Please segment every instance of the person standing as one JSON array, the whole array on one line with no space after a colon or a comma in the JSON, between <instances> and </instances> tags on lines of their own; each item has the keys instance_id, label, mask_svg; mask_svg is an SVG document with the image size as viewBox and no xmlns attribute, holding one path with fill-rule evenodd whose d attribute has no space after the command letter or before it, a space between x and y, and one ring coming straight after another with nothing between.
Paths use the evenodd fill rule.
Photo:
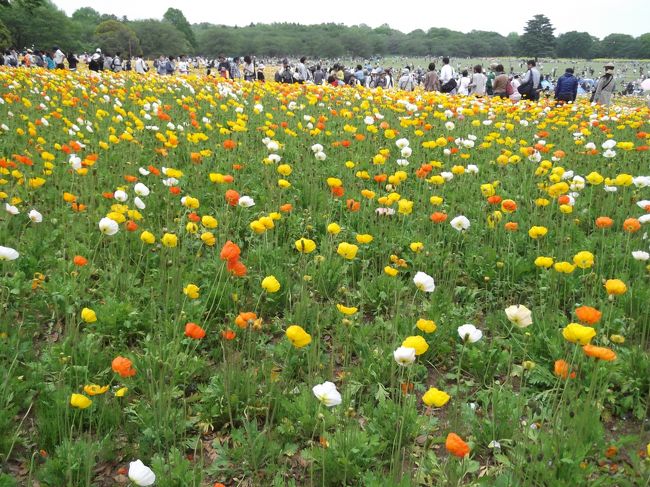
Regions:
<instances>
[{"instance_id":1,"label":"person standing","mask_svg":"<svg viewBox=\"0 0 650 487\"><path fill-rule=\"evenodd\" d=\"M483 72L481 65L475 65L473 71L469 87L470 89L470 94L478 96L484 96L486 93L487 76Z\"/></svg>"},{"instance_id":2,"label":"person standing","mask_svg":"<svg viewBox=\"0 0 650 487\"><path fill-rule=\"evenodd\" d=\"M523 99L529 99L536 102L539 98L539 95L541 79L541 74L536 67L536 62L530 59L527 63L528 70L525 74L521 81L521 84L518 89L521 94ZM526 87L525 88L522 93L522 87Z\"/></svg>"},{"instance_id":3,"label":"person standing","mask_svg":"<svg viewBox=\"0 0 650 487\"><path fill-rule=\"evenodd\" d=\"M53 59L55 66L56 69L65 69L64 61L66 56L65 55L58 46L53 47L54 52Z\"/></svg>"},{"instance_id":4,"label":"person standing","mask_svg":"<svg viewBox=\"0 0 650 487\"><path fill-rule=\"evenodd\" d=\"M148 71L148 67L146 62L145 62L141 56L137 56L136 58L135 65L135 72L139 74L144 74Z\"/></svg>"},{"instance_id":5,"label":"person standing","mask_svg":"<svg viewBox=\"0 0 650 487\"><path fill-rule=\"evenodd\" d=\"M398 89L404 91L413 91L415 88L415 84L412 76L408 68L403 68L401 76L398 81Z\"/></svg>"},{"instance_id":6,"label":"person standing","mask_svg":"<svg viewBox=\"0 0 650 487\"><path fill-rule=\"evenodd\" d=\"M467 70L463 70L461 73L461 77L459 81L458 92L458 94L463 95L469 95L469 86L471 82L471 79Z\"/></svg>"},{"instance_id":7,"label":"person standing","mask_svg":"<svg viewBox=\"0 0 650 487\"><path fill-rule=\"evenodd\" d=\"M441 91L446 93L453 94L457 93L457 84L455 79L454 72L453 68L450 66L448 57L443 57L443 66L441 69L440 77Z\"/></svg>"},{"instance_id":8,"label":"person standing","mask_svg":"<svg viewBox=\"0 0 650 487\"><path fill-rule=\"evenodd\" d=\"M187 75L189 72L189 66L185 56L183 55L182 55L179 60L177 64L177 68L180 75Z\"/></svg>"},{"instance_id":9,"label":"person standing","mask_svg":"<svg viewBox=\"0 0 650 487\"><path fill-rule=\"evenodd\" d=\"M492 83L492 96L497 97L504 98L508 98L508 88L509 80L507 75L505 74L503 64L499 64L493 69L495 70L494 77Z\"/></svg>"},{"instance_id":10,"label":"person standing","mask_svg":"<svg viewBox=\"0 0 650 487\"><path fill-rule=\"evenodd\" d=\"M424 91L440 91L440 81L437 73L435 69L435 63L431 62L428 67L428 71L424 77Z\"/></svg>"},{"instance_id":11,"label":"person standing","mask_svg":"<svg viewBox=\"0 0 650 487\"><path fill-rule=\"evenodd\" d=\"M68 64L70 71L76 71L79 60L75 53L69 53L67 57Z\"/></svg>"},{"instance_id":12,"label":"person standing","mask_svg":"<svg viewBox=\"0 0 650 487\"><path fill-rule=\"evenodd\" d=\"M604 105L608 106L611 102L611 96L615 89L615 84L613 75L614 73L614 64L609 63L604 66L605 70L605 74L599 78L592 99L592 101L600 105Z\"/></svg>"},{"instance_id":13,"label":"person standing","mask_svg":"<svg viewBox=\"0 0 650 487\"><path fill-rule=\"evenodd\" d=\"M230 63L229 64L229 78L235 80L235 79L239 79L242 77L239 65L240 61L240 57L234 57Z\"/></svg>"},{"instance_id":14,"label":"person standing","mask_svg":"<svg viewBox=\"0 0 650 487\"><path fill-rule=\"evenodd\" d=\"M255 81L255 66L252 59L251 55L247 55L243 57L244 63L244 73L243 71L245 81Z\"/></svg>"},{"instance_id":15,"label":"person standing","mask_svg":"<svg viewBox=\"0 0 650 487\"><path fill-rule=\"evenodd\" d=\"M304 56L300 58L299 62L296 67L296 73L295 77L298 82L302 83L306 82L310 80L310 75L308 70L305 65L305 62L307 58Z\"/></svg>"},{"instance_id":16,"label":"person standing","mask_svg":"<svg viewBox=\"0 0 650 487\"><path fill-rule=\"evenodd\" d=\"M117 73L122 71L122 61L120 57L121 53L122 52L116 52L116 53L111 62L111 69L112 71Z\"/></svg>"},{"instance_id":17,"label":"person standing","mask_svg":"<svg viewBox=\"0 0 650 487\"><path fill-rule=\"evenodd\" d=\"M568 102L573 102L576 100L578 87L578 81L574 74L574 68L568 67L565 72L558 80L555 89L555 99L559 101Z\"/></svg>"},{"instance_id":18,"label":"person standing","mask_svg":"<svg viewBox=\"0 0 650 487\"><path fill-rule=\"evenodd\" d=\"M89 69L92 71L98 72L103 70L104 59L103 58L101 49L97 48L94 54L90 58L89 65Z\"/></svg>"}]
</instances>

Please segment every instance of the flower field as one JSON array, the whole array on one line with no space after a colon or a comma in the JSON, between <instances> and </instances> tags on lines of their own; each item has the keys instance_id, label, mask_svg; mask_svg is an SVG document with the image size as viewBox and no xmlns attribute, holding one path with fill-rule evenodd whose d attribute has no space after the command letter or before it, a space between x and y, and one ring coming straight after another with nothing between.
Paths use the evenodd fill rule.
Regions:
<instances>
[{"instance_id":1,"label":"flower field","mask_svg":"<svg viewBox=\"0 0 650 487\"><path fill-rule=\"evenodd\" d=\"M349 88L240 83L193 76L187 78L13 70L0 70L0 297L0 353L3 369L0 384L0 485L88 486L92 485L227 486L644 485L649 475L650 305L648 223L650 219L649 109L527 102Z\"/></svg>"}]
</instances>

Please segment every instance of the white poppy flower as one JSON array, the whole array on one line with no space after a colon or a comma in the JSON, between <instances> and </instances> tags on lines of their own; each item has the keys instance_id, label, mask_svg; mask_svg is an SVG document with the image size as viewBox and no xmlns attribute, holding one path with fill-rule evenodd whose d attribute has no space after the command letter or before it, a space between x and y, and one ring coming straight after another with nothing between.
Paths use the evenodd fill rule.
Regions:
<instances>
[{"instance_id":1,"label":"white poppy flower","mask_svg":"<svg viewBox=\"0 0 650 487\"><path fill-rule=\"evenodd\" d=\"M440 175L446 182L453 180L454 176L453 172L445 171L443 172L441 172Z\"/></svg>"},{"instance_id":2,"label":"white poppy flower","mask_svg":"<svg viewBox=\"0 0 650 487\"><path fill-rule=\"evenodd\" d=\"M274 152L279 150L279 143L276 141L272 140L267 143L267 150L271 151L269 152Z\"/></svg>"},{"instance_id":3,"label":"white poppy flower","mask_svg":"<svg viewBox=\"0 0 650 487\"><path fill-rule=\"evenodd\" d=\"M611 149L615 147L617 143L616 141L612 139L609 139L602 143L601 147L604 149Z\"/></svg>"},{"instance_id":4,"label":"white poppy flower","mask_svg":"<svg viewBox=\"0 0 650 487\"><path fill-rule=\"evenodd\" d=\"M645 251L634 251L633 250L632 255L635 260L642 261L647 261L650 257L650 253L649 253Z\"/></svg>"},{"instance_id":5,"label":"white poppy flower","mask_svg":"<svg viewBox=\"0 0 650 487\"><path fill-rule=\"evenodd\" d=\"M325 152L321 151L315 153L315 158L320 161L325 161L327 156L326 156Z\"/></svg>"},{"instance_id":6,"label":"white poppy flower","mask_svg":"<svg viewBox=\"0 0 650 487\"><path fill-rule=\"evenodd\" d=\"M238 206L246 208L251 207L255 205L254 199L252 197L248 196L241 196L238 201Z\"/></svg>"},{"instance_id":7,"label":"white poppy flower","mask_svg":"<svg viewBox=\"0 0 650 487\"><path fill-rule=\"evenodd\" d=\"M116 190L113 195L115 200L120 202L124 202L128 200L128 195L125 191L121 190Z\"/></svg>"},{"instance_id":8,"label":"white poppy flower","mask_svg":"<svg viewBox=\"0 0 650 487\"><path fill-rule=\"evenodd\" d=\"M645 209L650 206L650 200L641 200L636 203L639 208Z\"/></svg>"},{"instance_id":9,"label":"white poppy flower","mask_svg":"<svg viewBox=\"0 0 650 487\"><path fill-rule=\"evenodd\" d=\"M170 178L164 179L162 181L163 185L167 186L168 187L174 186L179 182L178 179L171 177Z\"/></svg>"},{"instance_id":10,"label":"white poppy flower","mask_svg":"<svg viewBox=\"0 0 650 487\"><path fill-rule=\"evenodd\" d=\"M466 231L470 226L470 221L465 216L461 215L454 218L450 221L451 226L455 229L460 232Z\"/></svg>"},{"instance_id":11,"label":"white poppy flower","mask_svg":"<svg viewBox=\"0 0 650 487\"><path fill-rule=\"evenodd\" d=\"M409 165L409 161L406 159L397 159L396 162L397 165L404 167Z\"/></svg>"},{"instance_id":12,"label":"white poppy flower","mask_svg":"<svg viewBox=\"0 0 650 487\"><path fill-rule=\"evenodd\" d=\"M128 477L132 482L139 486L149 486L154 484L156 477L153 471L148 467L144 465L142 461L138 459L138 460L129 463Z\"/></svg>"},{"instance_id":13,"label":"white poppy flower","mask_svg":"<svg viewBox=\"0 0 650 487\"><path fill-rule=\"evenodd\" d=\"M455 124L453 122L449 121L445 123L445 126L447 130L453 130L455 128Z\"/></svg>"},{"instance_id":14,"label":"white poppy flower","mask_svg":"<svg viewBox=\"0 0 650 487\"><path fill-rule=\"evenodd\" d=\"M331 382L327 381L313 387L312 390L317 399L323 404L328 407L332 407L341 404L342 400L340 393L337 391L336 386Z\"/></svg>"},{"instance_id":15,"label":"white poppy flower","mask_svg":"<svg viewBox=\"0 0 650 487\"><path fill-rule=\"evenodd\" d=\"M0 261L9 261L17 259L19 257L19 253L14 249L8 247L0 246Z\"/></svg>"},{"instance_id":16,"label":"white poppy flower","mask_svg":"<svg viewBox=\"0 0 650 487\"><path fill-rule=\"evenodd\" d=\"M615 192L617 192L618 188L616 186L612 186L604 185L603 186L604 191L612 193Z\"/></svg>"},{"instance_id":17,"label":"white poppy flower","mask_svg":"<svg viewBox=\"0 0 650 487\"><path fill-rule=\"evenodd\" d=\"M473 174L477 174L479 173L479 169L477 165L472 164L468 164L466 168L466 172L469 173Z\"/></svg>"},{"instance_id":18,"label":"white poppy flower","mask_svg":"<svg viewBox=\"0 0 650 487\"><path fill-rule=\"evenodd\" d=\"M416 357L416 350L413 348L400 346L393 352L393 356L398 365L402 366L406 366L410 365L415 361Z\"/></svg>"},{"instance_id":19,"label":"white poppy flower","mask_svg":"<svg viewBox=\"0 0 650 487\"><path fill-rule=\"evenodd\" d=\"M643 224L650 222L650 213L640 216L638 219L638 221Z\"/></svg>"},{"instance_id":20,"label":"white poppy flower","mask_svg":"<svg viewBox=\"0 0 650 487\"><path fill-rule=\"evenodd\" d=\"M412 149L409 147L405 147L401 149L401 155L403 158L407 158L411 156L412 154Z\"/></svg>"},{"instance_id":21,"label":"white poppy flower","mask_svg":"<svg viewBox=\"0 0 650 487\"><path fill-rule=\"evenodd\" d=\"M135 184L134 188L133 188L136 195L144 197L148 196L150 194L150 190L147 186L140 182Z\"/></svg>"},{"instance_id":22,"label":"white poppy flower","mask_svg":"<svg viewBox=\"0 0 650 487\"><path fill-rule=\"evenodd\" d=\"M8 213L12 215L16 215L19 214L19 211L17 207L6 203L5 205L5 209L7 212Z\"/></svg>"},{"instance_id":23,"label":"white poppy flower","mask_svg":"<svg viewBox=\"0 0 650 487\"><path fill-rule=\"evenodd\" d=\"M28 216L33 223L41 223L43 219L42 214L33 208L28 214Z\"/></svg>"},{"instance_id":24,"label":"white poppy flower","mask_svg":"<svg viewBox=\"0 0 650 487\"><path fill-rule=\"evenodd\" d=\"M278 163L280 162L282 158L280 155L273 153L268 156L268 159L274 163Z\"/></svg>"},{"instance_id":25,"label":"white poppy flower","mask_svg":"<svg viewBox=\"0 0 650 487\"><path fill-rule=\"evenodd\" d=\"M375 209L376 214L382 216L389 216L394 215L395 211L395 210L391 208L381 207Z\"/></svg>"},{"instance_id":26,"label":"white poppy flower","mask_svg":"<svg viewBox=\"0 0 650 487\"><path fill-rule=\"evenodd\" d=\"M614 158L616 155L616 151L609 149L608 149L604 151L603 156L606 158Z\"/></svg>"},{"instance_id":27,"label":"white poppy flower","mask_svg":"<svg viewBox=\"0 0 650 487\"><path fill-rule=\"evenodd\" d=\"M435 289L435 283L433 278L424 272L418 271L414 277L413 281L418 289L424 292L433 292Z\"/></svg>"},{"instance_id":28,"label":"white poppy flower","mask_svg":"<svg viewBox=\"0 0 650 487\"><path fill-rule=\"evenodd\" d=\"M119 231L119 227L118 223L111 219L106 217L105 217L100 220L99 224L99 228L102 233L109 236L113 236Z\"/></svg>"},{"instance_id":29,"label":"white poppy flower","mask_svg":"<svg viewBox=\"0 0 650 487\"><path fill-rule=\"evenodd\" d=\"M639 176L633 178L633 184L638 188L642 188L650 186L650 176Z\"/></svg>"},{"instance_id":30,"label":"white poppy flower","mask_svg":"<svg viewBox=\"0 0 650 487\"><path fill-rule=\"evenodd\" d=\"M466 342L473 343L477 342L481 339L483 335L481 330L477 329L474 325L470 324L465 324L458 327L457 331L461 339Z\"/></svg>"},{"instance_id":31,"label":"white poppy flower","mask_svg":"<svg viewBox=\"0 0 650 487\"><path fill-rule=\"evenodd\" d=\"M519 328L523 328L527 327L532 324L532 313L526 306L522 305L512 305L505 309L506 315L509 321Z\"/></svg>"},{"instance_id":32,"label":"white poppy flower","mask_svg":"<svg viewBox=\"0 0 650 487\"><path fill-rule=\"evenodd\" d=\"M145 209L147 207L141 198L136 196L134 199L134 203L137 208L141 210Z\"/></svg>"},{"instance_id":33,"label":"white poppy flower","mask_svg":"<svg viewBox=\"0 0 650 487\"><path fill-rule=\"evenodd\" d=\"M78 170L82 168L82 159L75 154L71 154L69 158L69 163L73 170Z\"/></svg>"},{"instance_id":34,"label":"white poppy flower","mask_svg":"<svg viewBox=\"0 0 650 487\"><path fill-rule=\"evenodd\" d=\"M409 146L410 143L409 143L408 139L404 138L400 138L395 142L396 146L400 149L402 149Z\"/></svg>"},{"instance_id":35,"label":"white poppy flower","mask_svg":"<svg viewBox=\"0 0 650 487\"><path fill-rule=\"evenodd\" d=\"M366 116L364 119L364 123L367 125L373 125L375 120L374 121L374 117L370 116Z\"/></svg>"}]
</instances>

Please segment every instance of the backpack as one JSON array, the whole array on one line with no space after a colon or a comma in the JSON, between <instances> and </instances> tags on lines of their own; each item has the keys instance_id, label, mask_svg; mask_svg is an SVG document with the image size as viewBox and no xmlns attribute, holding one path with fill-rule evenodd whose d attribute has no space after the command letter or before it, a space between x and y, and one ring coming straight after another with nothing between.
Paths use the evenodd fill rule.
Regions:
<instances>
[{"instance_id":1,"label":"backpack","mask_svg":"<svg viewBox=\"0 0 650 487\"><path fill-rule=\"evenodd\" d=\"M165 65L165 69L167 74L173 74L174 72L174 67L171 61L169 60L168 60Z\"/></svg>"},{"instance_id":2,"label":"backpack","mask_svg":"<svg viewBox=\"0 0 650 487\"><path fill-rule=\"evenodd\" d=\"M506 90L505 92L508 97L509 97L514 93L514 89L510 80L509 79L506 85Z\"/></svg>"},{"instance_id":3,"label":"backpack","mask_svg":"<svg viewBox=\"0 0 650 487\"><path fill-rule=\"evenodd\" d=\"M443 93L451 93L457 87L457 83L455 79L451 77L451 79L442 85L440 91Z\"/></svg>"}]
</instances>

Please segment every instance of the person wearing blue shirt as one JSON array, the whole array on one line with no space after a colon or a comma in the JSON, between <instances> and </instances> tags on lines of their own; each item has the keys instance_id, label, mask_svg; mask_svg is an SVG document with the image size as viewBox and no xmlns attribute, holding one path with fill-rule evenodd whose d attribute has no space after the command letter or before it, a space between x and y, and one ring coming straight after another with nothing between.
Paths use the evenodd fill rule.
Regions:
<instances>
[{"instance_id":1,"label":"person wearing blue shirt","mask_svg":"<svg viewBox=\"0 0 650 487\"><path fill-rule=\"evenodd\" d=\"M574 68L567 68L565 72L558 80L555 89L555 99L559 101L568 102L574 102L576 98L578 89L578 81L574 74Z\"/></svg>"}]
</instances>

